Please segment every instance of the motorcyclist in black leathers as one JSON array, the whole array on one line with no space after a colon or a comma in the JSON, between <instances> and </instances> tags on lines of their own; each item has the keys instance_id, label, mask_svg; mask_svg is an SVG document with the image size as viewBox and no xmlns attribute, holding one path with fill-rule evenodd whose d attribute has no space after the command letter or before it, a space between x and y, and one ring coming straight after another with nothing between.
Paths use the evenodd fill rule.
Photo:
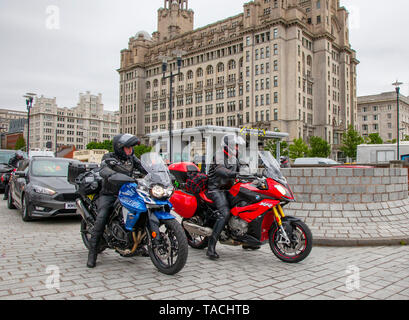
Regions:
<instances>
[{"instance_id":1,"label":"motorcyclist in black leathers","mask_svg":"<svg viewBox=\"0 0 409 320\"><path fill-rule=\"evenodd\" d=\"M221 144L222 151L217 152L213 163L210 167L208 177L208 193L209 197L214 203L219 211L219 215L214 225L212 234L209 239L207 255L211 260L219 259L219 255L216 253L215 248L219 237L230 216L230 205L227 196L227 192L233 185L240 169L240 164L238 158L238 147L245 145L244 139L233 134L223 136Z\"/></svg>"},{"instance_id":2,"label":"motorcyclist in black leathers","mask_svg":"<svg viewBox=\"0 0 409 320\"><path fill-rule=\"evenodd\" d=\"M115 186L110 185L108 181L109 177L116 173L120 173L132 176L134 171L138 171L142 174L147 174L140 161L134 154L133 147L140 144L139 138L129 134L123 134L114 137L113 144L114 152L104 155L101 165L100 176L103 178L101 194L97 202L98 214L89 243L90 245L87 266L93 269L96 265L98 251L105 227L107 223L118 195L118 191ZM108 159L114 159L119 165L111 166L110 167Z\"/></svg>"},{"instance_id":3,"label":"motorcyclist in black leathers","mask_svg":"<svg viewBox=\"0 0 409 320\"><path fill-rule=\"evenodd\" d=\"M24 159L24 155L22 151L17 151L14 156L14 157L9 160L8 165L14 168L17 168L19 164L20 161ZM8 198L9 188L9 184L8 181L5 187L5 191L3 200L7 200Z\"/></svg>"}]
</instances>

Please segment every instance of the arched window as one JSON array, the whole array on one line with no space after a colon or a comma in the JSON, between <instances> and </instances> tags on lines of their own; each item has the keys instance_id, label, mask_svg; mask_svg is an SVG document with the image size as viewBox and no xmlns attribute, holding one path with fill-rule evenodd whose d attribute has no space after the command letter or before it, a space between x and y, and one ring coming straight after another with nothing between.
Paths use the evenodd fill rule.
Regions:
<instances>
[{"instance_id":1,"label":"arched window","mask_svg":"<svg viewBox=\"0 0 409 320\"><path fill-rule=\"evenodd\" d=\"M188 80L193 79L193 72L194 71L190 70L187 72L187 78Z\"/></svg>"},{"instance_id":2,"label":"arched window","mask_svg":"<svg viewBox=\"0 0 409 320\"><path fill-rule=\"evenodd\" d=\"M309 54L307 57L307 64L308 66L312 66L312 58Z\"/></svg>"},{"instance_id":3,"label":"arched window","mask_svg":"<svg viewBox=\"0 0 409 320\"><path fill-rule=\"evenodd\" d=\"M156 87L158 87L158 79L155 79L153 82L153 86Z\"/></svg>"},{"instance_id":4,"label":"arched window","mask_svg":"<svg viewBox=\"0 0 409 320\"><path fill-rule=\"evenodd\" d=\"M180 73L178 77L178 81L184 81L184 74L182 73Z\"/></svg>"},{"instance_id":5,"label":"arched window","mask_svg":"<svg viewBox=\"0 0 409 320\"><path fill-rule=\"evenodd\" d=\"M223 63L219 63L217 66L217 72L224 72L224 64Z\"/></svg>"},{"instance_id":6,"label":"arched window","mask_svg":"<svg viewBox=\"0 0 409 320\"><path fill-rule=\"evenodd\" d=\"M228 68L229 70L233 70L236 69L236 61L234 60L230 60L228 63Z\"/></svg>"},{"instance_id":7,"label":"arched window","mask_svg":"<svg viewBox=\"0 0 409 320\"><path fill-rule=\"evenodd\" d=\"M212 65L209 65L206 70L207 75L210 75L214 73L214 69Z\"/></svg>"},{"instance_id":8,"label":"arched window","mask_svg":"<svg viewBox=\"0 0 409 320\"><path fill-rule=\"evenodd\" d=\"M197 75L197 77L202 77L203 75L203 69L201 68L199 68L196 73Z\"/></svg>"},{"instance_id":9,"label":"arched window","mask_svg":"<svg viewBox=\"0 0 409 320\"><path fill-rule=\"evenodd\" d=\"M150 89L151 88L151 84L150 81L147 81L146 84L146 89Z\"/></svg>"}]
</instances>

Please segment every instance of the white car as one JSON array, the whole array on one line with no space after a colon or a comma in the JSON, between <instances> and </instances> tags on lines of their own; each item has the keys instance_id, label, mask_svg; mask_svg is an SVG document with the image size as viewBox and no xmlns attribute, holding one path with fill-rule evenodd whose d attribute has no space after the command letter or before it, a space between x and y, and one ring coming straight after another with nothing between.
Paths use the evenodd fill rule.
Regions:
<instances>
[{"instance_id":1,"label":"white car","mask_svg":"<svg viewBox=\"0 0 409 320\"><path fill-rule=\"evenodd\" d=\"M294 165L340 165L340 163L331 159L325 158L299 158L295 160Z\"/></svg>"},{"instance_id":2,"label":"white car","mask_svg":"<svg viewBox=\"0 0 409 320\"><path fill-rule=\"evenodd\" d=\"M32 159L34 157L50 157L55 158L55 156L54 152L47 150L43 150L33 149L29 151L29 158Z\"/></svg>"}]
</instances>

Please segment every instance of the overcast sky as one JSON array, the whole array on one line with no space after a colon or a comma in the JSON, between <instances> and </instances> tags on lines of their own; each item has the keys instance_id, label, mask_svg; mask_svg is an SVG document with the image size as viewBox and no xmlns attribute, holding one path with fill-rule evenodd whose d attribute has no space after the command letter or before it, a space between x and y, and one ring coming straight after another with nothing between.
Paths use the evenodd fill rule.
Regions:
<instances>
[{"instance_id":1,"label":"overcast sky","mask_svg":"<svg viewBox=\"0 0 409 320\"><path fill-rule=\"evenodd\" d=\"M157 30L157 9L163 5L163 0L0 0L0 108L25 110L25 103L22 97L26 92L32 92L49 97L56 97L58 105L62 107L73 107L77 105L79 92L91 91L93 94L102 93L105 108L109 110L118 110L119 90L119 77L116 71L120 63L120 49L127 48L129 38L142 29L151 33ZM358 95L374 94L393 90L392 84L397 78L406 84L401 88L404 95L409 95L409 44L406 33L409 28L409 1L405 0L341 0L341 4L346 7L351 14L350 41L361 63L358 67ZM190 0L189 5L195 12L195 29L225 18L241 13L244 0Z\"/></svg>"}]
</instances>

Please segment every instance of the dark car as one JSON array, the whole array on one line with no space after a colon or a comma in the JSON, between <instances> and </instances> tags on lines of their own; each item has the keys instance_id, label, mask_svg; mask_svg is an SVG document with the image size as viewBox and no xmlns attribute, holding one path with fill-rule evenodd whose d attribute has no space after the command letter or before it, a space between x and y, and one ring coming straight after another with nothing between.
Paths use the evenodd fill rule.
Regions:
<instances>
[{"instance_id":1,"label":"dark car","mask_svg":"<svg viewBox=\"0 0 409 320\"><path fill-rule=\"evenodd\" d=\"M41 157L36 157L29 160L23 160L10 181L10 188L8 200L8 208L12 209L16 207L21 210L23 221L29 221L35 218L42 218L66 215L77 215L75 201L77 197L75 187L67 182L68 166L70 162L79 162L70 159Z\"/></svg>"},{"instance_id":2,"label":"dark car","mask_svg":"<svg viewBox=\"0 0 409 320\"><path fill-rule=\"evenodd\" d=\"M1 177L5 174L12 172L14 168L8 165L10 159L13 158L16 153L16 151L10 150L0 150L0 192L4 192L5 188L5 178L1 179Z\"/></svg>"}]
</instances>

